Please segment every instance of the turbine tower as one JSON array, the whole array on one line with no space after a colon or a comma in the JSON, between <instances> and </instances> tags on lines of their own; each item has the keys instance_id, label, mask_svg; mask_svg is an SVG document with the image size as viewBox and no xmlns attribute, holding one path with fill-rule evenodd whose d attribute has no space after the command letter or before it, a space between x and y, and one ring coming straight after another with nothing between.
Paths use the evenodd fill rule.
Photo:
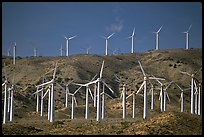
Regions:
<instances>
[{"instance_id":1,"label":"turbine tower","mask_svg":"<svg viewBox=\"0 0 204 137\"><path fill-rule=\"evenodd\" d=\"M13 63L15 66L16 62L15 60L16 52L16 42L14 43L13 52Z\"/></svg>"},{"instance_id":2,"label":"turbine tower","mask_svg":"<svg viewBox=\"0 0 204 137\"><path fill-rule=\"evenodd\" d=\"M63 56L63 50L62 45L61 43L61 48L59 49L60 51L60 56Z\"/></svg>"},{"instance_id":3,"label":"turbine tower","mask_svg":"<svg viewBox=\"0 0 204 137\"><path fill-rule=\"evenodd\" d=\"M10 56L10 51L11 47L10 46L7 52L7 55Z\"/></svg>"},{"instance_id":4,"label":"turbine tower","mask_svg":"<svg viewBox=\"0 0 204 137\"><path fill-rule=\"evenodd\" d=\"M132 38L132 46L131 53L135 52L134 51L134 39L135 29L134 27L132 35L129 37L127 38Z\"/></svg>"},{"instance_id":5,"label":"turbine tower","mask_svg":"<svg viewBox=\"0 0 204 137\"><path fill-rule=\"evenodd\" d=\"M105 55L108 55L108 39L109 39L116 33L113 33L107 37L102 36L102 39L103 37L106 41L106 51Z\"/></svg>"},{"instance_id":6,"label":"turbine tower","mask_svg":"<svg viewBox=\"0 0 204 137\"><path fill-rule=\"evenodd\" d=\"M186 33L186 49L189 49L189 45L188 47L189 41L189 36L188 32L190 31L192 24L188 27L190 28L185 32L183 32L181 33Z\"/></svg>"},{"instance_id":7,"label":"turbine tower","mask_svg":"<svg viewBox=\"0 0 204 137\"><path fill-rule=\"evenodd\" d=\"M37 50L38 49L34 48L34 57L38 56L37 55Z\"/></svg>"},{"instance_id":8,"label":"turbine tower","mask_svg":"<svg viewBox=\"0 0 204 137\"><path fill-rule=\"evenodd\" d=\"M69 37L64 36L64 37L66 40L66 56L69 56L69 52L68 41L76 37L76 35L72 37L67 38Z\"/></svg>"},{"instance_id":9,"label":"turbine tower","mask_svg":"<svg viewBox=\"0 0 204 137\"><path fill-rule=\"evenodd\" d=\"M158 35L159 33L163 26L163 24L157 32L152 32L156 34L156 50L158 50L159 49L158 38L159 40Z\"/></svg>"}]
</instances>

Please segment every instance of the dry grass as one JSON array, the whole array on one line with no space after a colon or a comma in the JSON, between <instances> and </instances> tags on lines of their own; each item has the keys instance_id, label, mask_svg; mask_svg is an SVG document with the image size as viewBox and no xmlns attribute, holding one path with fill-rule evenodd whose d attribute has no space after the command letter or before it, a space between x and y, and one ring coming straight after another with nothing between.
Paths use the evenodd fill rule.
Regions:
<instances>
[{"instance_id":1,"label":"dry grass","mask_svg":"<svg viewBox=\"0 0 204 137\"><path fill-rule=\"evenodd\" d=\"M167 49L169 50L150 51L141 53L110 55L106 56L93 54L87 55L83 54L66 57L35 57L17 58L16 62L16 66L12 66L12 58L2 57L2 63L6 63L7 76L10 82L15 71L15 83L23 88L17 88L14 95L15 101L14 123L1 126L3 134L60 134L132 134L152 134L185 135L202 134L202 127L201 116L193 115L189 114L190 106L190 94L185 92L184 97L185 103L184 107L185 113L179 113L180 109L180 101L179 103L180 92L176 86L172 85L168 91L171 101L172 102L167 102L167 112L163 113L160 112L159 107L158 95L159 91L155 91L155 110L148 112L148 120L142 120L143 106L143 98L140 96L136 96L136 119L132 119L132 97L127 100L127 119L122 121L122 108L121 101L119 98L122 88L122 84L120 83L114 82L114 74L118 74L127 85L127 96L134 90L137 90L140 86L143 80L143 76L137 61L140 60L146 73L153 74L158 77L163 77L167 79L177 81L182 87L188 87L190 83L190 77L180 74L179 71L185 71L192 73L199 69L202 65L202 49L191 49L187 50L183 49ZM69 80L74 80L74 82L83 83L87 80L91 80L94 75L99 73L103 59L105 62L103 76L107 82L115 92L115 97L113 100L106 98L106 119L102 121L98 122L95 120L96 114L96 108L93 107L93 103L90 97L90 109L89 120L84 120L85 105L85 88L81 89L76 95L78 105L75 109L75 119L70 121L70 101L68 108L64 109L65 99L65 94L61 93L61 89L55 86L55 122L49 123L46 116L46 112L44 117L40 117L38 113L34 113L36 102L35 98L32 94L36 89L34 86L42 82L42 76L46 75L48 79L52 77L54 63L58 62L57 76L56 80L64 86ZM202 70L195 76L202 82ZM70 84L70 91L73 92L77 87ZM47 111L47 99L46 101L44 110ZM2 81L5 79L2 74ZM151 96L148 96L149 101ZM2 71L4 66L2 65ZM45 73L50 71L50 73Z\"/></svg>"}]
</instances>

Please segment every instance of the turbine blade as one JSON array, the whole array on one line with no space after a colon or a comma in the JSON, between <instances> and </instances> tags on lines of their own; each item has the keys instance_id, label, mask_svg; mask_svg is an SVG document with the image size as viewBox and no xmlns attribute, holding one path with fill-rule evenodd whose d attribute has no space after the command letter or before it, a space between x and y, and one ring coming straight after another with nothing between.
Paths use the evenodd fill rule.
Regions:
<instances>
[{"instance_id":1,"label":"turbine blade","mask_svg":"<svg viewBox=\"0 0 204 137\"><path fill-rule=\"evenodd\" d=\"M163 24L157 32L158 33L159 33L163 26Z\"/></svg>"},{"instance_id":2,"label":"turbine blade","mask_svg":"<svg viewBox=\"0 0 204 137\"><path fill-rule=\"evenodd\" d=\"M134 92L132 93L125 98L127 99L134 94Z\"/></svg>"},{"instance_id":3,"label":"turbine blade","mask_svg":"<svg viewBox=\"0 0 204 137\"><path fill-rule=\"evenodd\" d=\"M166 92L167 99L169 100L170 103L170 99L168 93Z\"/></svg>"},{"instance_id":4,"label":"turbine blade","mask_svg":"<svg viewBox=\"0 0 204 137\"><path fill-rule=\"evenodd\" d=\"M127 39L132 38L132 36L128 36L130 37L127 37Z\"/></svg>"},{"instance_id":5,"label":"turbine blade","mask_svg":"<svg viewBox=\"0 0 204 137\"><path fill-rule=\"evenodd\" d=\"M53 79L55 79L57 66L57 62L55 65L53 76Z\"/></svg>"},{"instance_id":6,"label":"turbine blade","mask_svg":"<svg viewBox=\"0 0 204 137\"><path fill-rule=\"evenodd\" d=\"M176 83L175 83L178 88L182 91L184 90Z\"/></svg>"},{"instance_id":7,"label":"turbine blade","mask_svg":"<svg viewBox=\"0 0 204 137\"><path fill-rule=\"evenodd\" d=\"M77 103L75 96L74 95L74 99L76 107L78 106Z\"/></svg>"},{"instance_id":8,"label":"turbine blade","mask_svg":"<svg viewBox=\"0 0 204 137\"><path fill-rule=\"evenodd\" d=\"M89 92L91 96L92 100L94 100L93 96L91 92L91 89L88 87Z\"/></svg>"},{"instance_id":9,"label":"turbine blade","mask_svg":"<svg viewBox=\"0 0 204 137\"><path fill-rule=\"evenodd\" d=\"M168 90L166 89L175 81L171 81L166 87L164 90Z\"/></svg>"},{"instance_id":10,"label":"turbine blade","mask_svg":"<svg viewBox=\"0 0 204 137\"><path fill-rule=\"evenodd\" d=\"M133 37L135 33L135 26L133 30L132 37Z\"/></svg>"},{"instance_id":11,"label":"turbine blade","mask_svg":"<svg viewBox=\"0 0 204 137\"><path fill-rule=\"evenodd\" d=\"M56 83L65 93L66 90L57 82Z\"/></svg>"},{"instance_id":12,"label":"turbine blade","mask_svg":"<svg viewBox=\"0 0 204 137\"><path fill-rule=\"evenodd\" d=\"M100 78L102 78L102 74L104 65L104 60L101 67L100 76Z\"/></svg>"},{"instance_id":13,"label":"turbine blade","mask_svg":"<svg viewBox=\"0 0 204 137\"><path fill-rule=\"evenodd\" d=\"M83 86L80 86L74 93L73 95L77 93L81 88Z\"/></svg>"},{"instance_id":14,"label":"turbine blade","mask_svg":"<svg viewBox=\"0 0 204 137\"><path fill-rule=\"evenodd\" d=\"M78 36L76 35L74 36L69 38L70 41L72 39Z\"/></svg>"},{"instance_id":15,"label":"turbine blade","mask_svg":"<svg viewBox=\"0 0 204 137\"><path fill-rule=\"evenodd\" d=\"M103 81L102 81L105 86L114 94L114 91Z\"/></svg>"},{"instance_id":16,"label":"turbine blade","mask_svg":"<svg viewBox=\"0 0 204 137\"><path fill-rule=\"evenodd\" d=\"M111 35L107 37L107 39L111 38L115 33L112 33Z\"/></svg>"},{"instance_id":17,"label":"turbine blade","mask_svg":"<svg viewBox=\"0 0 204 137\"><path fill-rule=\"evenodd\" d=\"M192 23L189 27L188 31L186 32L189 32L192 26Z\"/></svg>"},{"instance_id":18,"label":"turbine blade","mask_svg":"<svg viewBox=\"0 0 204 137\"><path fill-rule=\"evenodd\" d=\"M97 75L97 74L90 80L93 81L94 80Z\"/></svg>"},{"instance_id":19,"label":"turbine blade","mask_svg":"<svg viewBox=\"0 0 204 137\"><path fill-rule=\"evenodd\" d=\"M190 74L186 72L180 71L180 73L185 74L191 76Z\"/></svg>"},{"instance_id":20,"label":"turbine blade","mask_svg":"<svg viewBox=\"0 0 204 137\"><path fill-rule=\"evenodd\" d=\"M193 74L196 75L201 69L202 71L202 67Z\"/></svg>"},{"instance_id":21,"label":"turbine blade","mask_svg":"<svg viewBox=\"0 0 204 137\"><path fill-rule=\"evenodd\" d=\"M69 83L65 85L67 86L73 82L75 80L70 80L72 81L68 82Z\"/></svg>"},{"instance_id":22,"label":"turbine blade","mask_svg":"<svg viewBox=\"0 0 204 137\"><path fill-rule=\"evenodd\" d=\"M65 39L69 39L65 36L64 37Z\"/></svg>"},{"instance_id":23,"label":"turbine blade","mask_svg":"<svg viewBox=\"0 0 204 137\"><path fill-rule=\"evenodd\" d=\"M138 94L140 90L141 90L145 83L145 82L144 80L142 84L136 93L137 94Z\"/></svg>"},{"instance_id":24,"label":"turbine blade","mask_svg":"<svg viewBox=\"0 0 204 137\"><path fill-rule=\"evenodd\" d=\"M141 64L139 60L138 61L138 62L142 71L143 74L146 78L146 75Z\"/></svg>"}]
</instances>

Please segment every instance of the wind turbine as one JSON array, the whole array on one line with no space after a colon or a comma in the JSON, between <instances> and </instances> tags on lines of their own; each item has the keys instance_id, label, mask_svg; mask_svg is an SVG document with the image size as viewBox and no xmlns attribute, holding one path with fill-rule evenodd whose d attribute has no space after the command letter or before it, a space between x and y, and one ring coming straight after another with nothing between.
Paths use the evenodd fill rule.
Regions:
<instances>
[{"instance_id":1,"label":"wind turbine","mask_svg":"<svg viewBox=\"0 0 204 137\"><path fill-rule=\"evenodd\" d=\"M82 86L81 86L73 93L68 93L66 94L71 95L72 99L71 97L72 101L72 106L71 104L72 108L71 115L71 119L74 119L74 102L77 107L77 102L75 96L76 93L80 90Z\"/></svg>"},{"instance_id":2,"label":"wind turbine","mask_svg":"<svg viewBox=\"0 0 204 137\"><path fill-rule=\"evenodd\" d=\"M11 56L10 53L11 48L10 46L7 52L7 55L10 56Z\"/></svg>"},{"instance_id":3,"label":"wind turbine","mask_svg":"<svg viewBox=\"0 0 204 137\"><path fill-rule=\"evenodd\" d=\"M129 37L127 38L132 38L132 46L131 53L135 52L134 51L134 39L135 29L134 27L132 35Z\"/></svg>"},{"instance_id":4,"label":"wind turbine","mask_svg":"<svg viewBox=\"0 0 204 137\"><path fill-rule=\"evenodd\" d=\"M85 119L89 118L88 117L88 112L89 110L88 106L89 108L88 99L88 95L89 93L94 101L93 96L92 94L89 86L91 84L82 84L74 83L74 85L83 86L81 87L86 87L86 104L85 115ZM97 75L97 73L91 80L90 82L92 82L95 78Z\"/></svg>"},{"instance_id":5,"label":"wind turbine","mask_svg":"<svg viewBox=\"0 0 204 137\"><path fill-rule=\"evenodd\" d=\"M190 30L192 26L192 23L189 27L189 28L186 32L182 32L182 33L186 33L186 49L189 49L189 45L188 47L189 43L189 33L188 33Z\"/></svg>"},{"instance_id":6,"label":"wind turbine","mask_svg":"<svg viewBox=\"0 0 204 137\"><path fill-rule=\"evenodd\" d=\"M34 48L34 57L38 56L37 55L37 50L38 49Z\"/></svg>"},{"instance_id":7,"label":"wind turbine","mask_svg":"<svg viewBox=\"0 0 204 137\"><path fill-rule=\"evenodd\" d=\"M186 72L180 71L180 73L185 74L191 77L191 114L194 114L194 80L196 79L195 76L197 73L199 71L203 68L201 67L200 69L193 74L190 74Z\"/></svg>"},{"instance_id":8,"label":"wind turbine","mask_svg":"<svg viewBox=\"0 0 204 137\"><path fill-rule=\"evenodd\" d=\"M139 64L141 69L144 76L144 80L142 84L138 90L136 94L140 93L139 92L142 88L143 86L144 90L144 104L143 115L143 119L146 119L147 115L147 80L150 81L150 79L162 80L166 80L165 79L153 77L150 77L146 75L142 66L139 60L138 62Z\"/></svg>"},{"instance_id":9,"label":"wind turbine","mask_svg":"<svg viewBox=\"0 0 204 137\"><path fill-rule=\"evenodd\" d=\"M166 96L168 99L170 103L170 99L168 94L166 90L167 90L174 81L169 82L165 83L163 83L157 79L156 79L159 84L161 85L160 88L160 93L159 97L160 103L160 108L161 112L164 111L166 111ZM164 86L167 85L166 87Z\"/></svg>"},{"instance_id":10,"label":"wind turbine","mask_svg":"<svg viewBox=\"0 0 204 137\"><path fill-rule=\"evenodd\" d=\"M45 84L48 88L49 87L47 91L43 97L43 99L48 92L49 92L48 107L48 120L51 122L55 121L54 120L54 82L56 74L57 64L56 62L53 74L53 78L49 81L36 86L37 90L35 93L32 94L37 94L37 106L36 111L38 110L39 98L38 93L42 91L43 90L39 90L39 88L45 86Z\"/></svg>"},{"instance_id":11,"label":"wind turbine","mask_svg":"<svg viewBox=\"0 0 204 137\"><path fill-rule=\"evenodd\" d=\"M123 87L121 95L122 99L123 115L123 119L125 119L126 115L126 85L127 84L123 83Z\"/></svg>"},{"instance_id":12,"label":"wind turbine","mask_svg":"<svg viewBox=\"0 0 204 137\"><path fill-rule=\"evenodd\" d=\"M201 115L201 89L202 83L200 81L198 84L198 115Z\"/></svg>"},{"instance_id":13,"label":"wind turbine","mask_svg":"<svg viewBox=\"0 0 204 137\"><path fill-rule=\"evenodd\" d=\"M184 112L184 92L185 90L189 90L191 88L184 89L180 87L177 83L174 84L180 89L181 93L179 101L181 101L181 112Z\"/></svg>"},{"instance_id":14,"label":"wind turbine","mask_svg":"<svg viewBox=\"0 0 204 137\"><path fill-rule=\"evenodd\" d=\"M104 65L104 61L103 61L100 72L99 76L100 77L95 80L87 83L82 86L87 86L93 84L98 84L97 87L97 105L96 103L97 107L97 111L96 120L99 121L101 114L101 98L100 100L101 96L100 89L100 85L101 83L105 85L113 94L114 92L105 82L102 78L102 74Z\"/></svg>"},{"instance_id":15,"label":"wind turbine","mask_svg":"<svg viewBox=\"0 0 204 137\"><path fill-rule=\"evenodd\" d=\"M152 32L156 34L156 50L158 50L159 49L159 45L158 41L159 37L159 33L163 26L164 25L162 25L157 32Z\"/></svg>"},{"instance_id":16,"label":"wind turbine","mask_svg":"<svg viewBox=\"0 0 204 137\"><path fill-rule=\"evenodd\" d=\"M10 89L11 91L10 98L9 96L10 100L10 122L13 122L14 116L14 94L15 90L14 77L15 73L14 72L12 83L12 85Z\"/></svg>"},{"instance_id":17,"label":"wind turbine","mask_svg":"<svg viewBox=\"0 0 204 137\"><path fill-rule=\"evenodd\" d=\"M6 91L8 91L7 87L8 85L8 81L6 72L5 63L4 64L4 70L5 80L3 84L2 83L2 88L4 85L4 107L3 120L3 124L6 124L8 121L8 92Z\"/></svg>"},{"instance_id":18,"label":"wind turbine","mask_svg":"<svg viewBox=\"0 0 204 137\"><path fill-rule=\"evenodd\" d=\"M123 85L122 92L121 93L120 100L122 97L122 105L123 111L122 118L125 119L126 115L126 98L127 100L126 95L126 86L125 82L122 82L122 80L115 74L116 82L120 83L121 81L122 83Z\"/></svg>"},{"instance_id":19,"label":"wind turbine","mask_svg":"<svg viewBox=\"0 0 204 137\"><path fill-rule=\"evenodd\" d=\"M102 36L102 39L103 37L106 41L106 51L105 55L108 55L108 39L109 39L116 33L113 33L107 37Z\"/></svg>"},{"instance_id":20,"label":"wind turbine","mask_svg":"<svg viewBox=\"0 0 204 137\"><path fill-rule=\"evenodd\" d=\"M195 114L200 115L200 108L201 108L200 104L200 100L201 94L200 96L201 88L201 83L200 82L196 80L194 80L195 90L194 97L195 95ZM198 82L198 86L197 87L196 81Z\"/></svg>"},{"instance_id":21,"label":"wind turbine","mask_svg":"<svg viewBox=\"0 0 204 137\"><path fill-rule=\"evenodd\" d=\"M16 62L15 58L16 56L16 42L14 43L13 52L13 63L15 66Z\"/></svg>"},{"instance_id":22,"label":"wind turbine","mask_svg":"<svg viewBox=\"0 0 204 137\"><path fill-rule=\"evenodd\" d=\"M69 38L65 36L64 37L66 40L66 56L69 56L69 52L68 41L78 36L75 36L77 35L70 37Z\"/></svg>"}]
</instances>

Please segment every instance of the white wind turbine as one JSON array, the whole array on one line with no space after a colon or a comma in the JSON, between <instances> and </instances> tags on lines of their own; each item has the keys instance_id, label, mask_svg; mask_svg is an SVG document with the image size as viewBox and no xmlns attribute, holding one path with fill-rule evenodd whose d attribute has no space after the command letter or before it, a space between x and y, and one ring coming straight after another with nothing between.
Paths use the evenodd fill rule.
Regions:
<instances>
[{"instance_id":1,"label":"white wind turbine","mask_svg":"<svg viewBox=\"0 0 204 137\"><path fill-rule=\"evenodd\" d=\"M159 33L163 26L164 25L162 25L157 32L152 32L156 34L156 50L158 50L159 49L159 45L158 41L159 37Z\"/></svg>"},{"instance_id":2,"label":"white wind turbine","mask_svg":"<svg viewBox=\"0 0 204 137\"><path fill-rule=\"evenodd\" d=\"M150 77L146 75L142 66L139 60L138 62L139 64L141 69L144 76L144 80L142 84L136 94L138 94L142 87L144 88L144 104L143 115L143 119L146 119L147 115L147 80L150 81L148 80L152 79L156 80L154 79L159 80L165 80L165 79L153 77Z\"/></svg>"},{"instance_id":3,"label":"white wind turbine","mask_svg":"<svg viewBox=\"0 0 204 137\"><path fill-rule=\"evenodd\" d=\"M195 93L194 93L194 96L195 96L195 114L197 114L200 115L200 112L199 111L200 111L201 106L200 106L200 88L201 88L201 83L196 80L194 80L194 85L195 85ZM196 81L198 82L198 86L197 86ZM198 86L199 86L199 87Z\"/></svg>"},{"instance_id":4,"label":"white wind turbine","mask_svg":"<svg viewBox=\"0 0 204 137\"><path fill-rule=\"evenodd\" d=\"M72 104L71 107L72 105L71 114L71 119L74 119L74 103L77 107L77 102L75 96L76 93L80 90L82 86L80 86L74 93L70 93L70 92L66 94L71 95L72 102L71 100Z\"/></svg>"},{"instance_id":5,"label":"white wind turbine","mask_svg":"<svg viewBox=\"0 0 204 137\"><path fill-rule=\"evenodd\" d=\"M156 78L157 81L160 85L160 93L159 97L160 103L160 108L161 112L164 111L166 111L166 96L168 99L170 103L170 99L168 94L166 90L167 90L174 81L169 82L165 83L163 83L157 79ZM152 76L154 77L153 74ZM167 85L166 87L164 86Z\"/></svg>"},{"instance_id":6,"label":"white wind turbine","mask_svg":"<svg viewBox=\"0 0 204 137\"><path fill-rule=\"evenodd\" d=\"M37 55L37 50L38 49L34 48L34 57L38 56Z\"/></svg>"},{"instance_id":7,"label":"white wind turbine","mask_svg":"<svg viewBox=\"0 0 204 137\"><path fill-rule=\"evenodd\" d=\"M66 56L69 56L69 50L68 41L78 36L76 36L76 35L72 37L67 38L69 37L64 36L64 37L66 40Z\"/></svg>"},{"instance_id":8,"label":"white wind turbine","mask_svg":"<svg viewBox=\"0 0 204 137\"><path fill-rule=\"evenodd\" d=\"M3 84L2 83L2 88L4 85L4 107L3 120L3 124L6 124L8 121L8 112L7 114L8 110L8 91L7 93L8 89L7 87L8 85L8 81L6 72L5 63L4 64L4 70L5 80Z\"/></svg>"},{"instance_id":9,"label":"white wind turbine","mask_svg":"<svg viewBox=\"0 0 204 137\"><path fill-rule=\"evenodd\" d=\"M133 113L132 113L132 118L135 118L135 107L136 107L135 100L136 99L136 95L139 95L141 96L144 97L142 94L139 94L140 91L141 91L142 88L143 88L144 84L141 85L140 88L137 91L134 91L129 96L127 96L126 101L129 97L133 96L133 99L132 100L133 100ZM144 82L143 82L144 83Z\"/></svg>"},{"instance_id":10,"label":"white wind turbine","mask_svg":"<svg viewBox=\"0 0 204 137\"><path fill-rule=\"evenodd\" d=\"M102 117L100 118L104 119L105 117L105 95L112 99L114 99L112 97L105 92L105 84L107 88L108 87L110 91L114 94L114 92L112 90L106 83L102 81L103 83L103 90L101 94L102 98Z\"/></svg>"},{"instance_id":11,"label":"white wind turbine","mask_svg":"<svg viewBox=\"0 0 204 137\"><path fill-rule=\"evenodd\" d=\"M113 94L114 92L105 82L102 78L102 74L104 65L104 61L103 61L100 72L99 78L98 78L95 80L85 84L83 85L85 86L93 84L98 84L97 87L97 113L96 120L99 121L101 114L101 99L99 98L101 98L100 94L101 96L100 88L100 84L103 83ZM104 107L103 105L102 107Z\"/></svg>"},{"instance_id":12,"label":"white wind turbine","mask_svg":"<svg viewBox=\"0 0 204 137\"><path fill-rule=\"evenodd\" d=\"M61 43L61 48L59 49L60 53L60 56L63 56L63 50L62 45Z\"/></svg>"},{"instance_id":13,"label":"white wind turbine","mask_svg":"<svg viewBox=\"0 0 204 137\"><path fill-rule=\"evenodd\" d=\"M106 51L105 55L108 55L108 39L109 39L116 33L113 33L107 37L102 36L102 39L103 37L106 41Z\"/></svg>"},{"instance_id":14,"label":"white wind turbine","mask_svg":"<svg viewBox=\"0 0 204 137\"><path fill-rule=\"evenodd\" d=\"M9 49L7 51L7 56L11 56L10 52L11 48L10 46Z\"/></svg>"},{"instance_id":15,"label":"white wind turbine","mask_svg":"<svg viewBox=\"0 0 204 137\"><path fill-rule=\"evenodd\" d=\"M68 99L69 87L68 87L73 81L74 80L70 81L70 82L66 84L65 95L65 106L67 109L68 105Z\"/></svg>"},{"instance_id":16,"label":"white wind turbine","mask_svg":"<svg viewBox=\"0 0 204 137\"><path fill-rule=\"evenodd\" d=\"M131 53L135 52L134 51L134 40L135 28L134 29L132 35L129 37L127 38L132 38L132 44Z\"/></svg>"},{"instance_id":17,"label":"white wind turbine","mask_svg":"<svg viewBox=\"0 0 204 137\"><path fill-rule=\"evenodd\" d=\"M13 52L13 63L15 66L16 63L16 59L15 61L16 55L16 42L14 43Z\"/></svg>"},{"instance_id":18,"label":"white wind turbine","mask_svg":"<svg viewBox=\"0 0 204 137\"><path fill-rule=\"evenodd\" d=\"M194 86L194 80L196 79L195 76L202 68L202 66L200 69L193 74L188 74L190 73L180 71L180 73L185 74L191 77L191 114L194 114L194 104L195 106L194 101L194 89L195 91Z\"/></svg>"},{"instance_id":19,"label":"white wind turbine","mask_svg":"<svg viewBox=\"0 0 204 137\"><path fill-rule=\"evenodd\" d=\"M201 115L201 89L202 83L200 81L198 84L198 115Z\"/></svg>"},{"instance_id":20,"label":"white wind turbine","mask_svg":"<svg viewBox=\"0 0 204 137\"><path fill-rule=\"evenodd\" d=\"M188 33L190 30L192 26L192 23L189 27L189 29L185 32L181 32L184 33L186 34L186 49L189 49L189 33Z\"/></svg>"},{"instance_id":21,"label":"white wind turbine","mask_svg":"<svg viewBox=\"0 0 204 137\"><path fill-rule=\"evenodd\" d=\"M15 73L14 72L12 83L11 88L7 90L10 90L10 96L8 97L10 100L10 104L8 105L10 105L8 109L10 108L9 112L10 114L10 122L13 122L14 116L14 94L15 90L14 77Z\"/></svg>"},{"instance_id":22,"label":"white wind turbine","mask_svg":"<svg viewBox=\"0 0 204 137\"><path fill-rule=\"evenodd\" d=\"M122 98L122 108L123 108L123 114L122 114L122 117L124 119L126 118L126 100L127 98L126 98L126 85L125 82L122 82L122 80L115 74L116 80L117 82L119 82L119 83L122 82L123 84L122 92L121 92L120 100ZM133 104L134 105L134 104ZM133 109L134 109L134 108ZM133 110L134 111L134 110Z\"/></svg>"},{"instance_id":23,"label":"white wind turbine","mask_svg":"<svg viewBox=\"0 0 204 137\"><path fill-rule=\"evenodd\" d=\"M181 101L181 112L184 112L184 91L189 90L191 88L184 89L180 87L177 83L175 83L178 88L180 89L181 93L179 101Z\"/></svg>"},{"instance_id":24,"label":"white wind turbine","mask_svg":"<svg viewBox=\"0 0 204 137\"><path fill-rule=\"evenodd\" d=\"M123 83L123 87L120 99L122 96L122 100L123 114L123 119L125 119L126 115L126 85L127 84Z\"/></svg>"},{"instance_id":25,"label":"white wind turbine","mask_svg":"<svg viewBox=\"0 0 204 137\"><path fill-rule=\"evenodd\" d=\"M37 90L35 93L32 94L37 94L37 104L36 111L38 111L39 101L39 97L38 93L42 91L43 90L39 90L40 86L41 88L44 87L46 85L48 88L47 92L43 95L43 99L45 97L48 92L49 92L48 105L48 120L51 122L55 121L54 120L54 85L57 66L57 64L56 62L53 74L53 78L49 81L36 86Z\"/></svg>"},{"instance_id":26,"label":"white wind turbine","mask_svg":"<svg viewBox=\"0 0 204 137\"><path fill-rule=\"evenodd\" d=\"M90 94L93 100L94 100L93 96L91 92L91 90L89 86L91 84L82 84L74 83L74 85L83 86L81 87L86 87L86 102L85 115L85 119L88 119L89 107L88 101L89 103L88 98L88 94ZM90 82L92 82L95 78L97 75L97 73L91 80Z\"/></svg>"},{"instance_id":27,"label":"white wind turbine","mask_svg":"<svg viewBox=\"0 0 204 137\"><path fill-rule=\"evenodd\" d=\"M160 94L159 96L160 104L161 113L163 110L165 113L166 109L166 96L168 99L170 103L170 99L167 91L166 91L169 87L174 81L171 81L171 82L163 84L163 83L158 80L156 80L160 83L161 87ZM165 87L163 87L167 84L169 84Z\"/></svg>"}]
</instances>

